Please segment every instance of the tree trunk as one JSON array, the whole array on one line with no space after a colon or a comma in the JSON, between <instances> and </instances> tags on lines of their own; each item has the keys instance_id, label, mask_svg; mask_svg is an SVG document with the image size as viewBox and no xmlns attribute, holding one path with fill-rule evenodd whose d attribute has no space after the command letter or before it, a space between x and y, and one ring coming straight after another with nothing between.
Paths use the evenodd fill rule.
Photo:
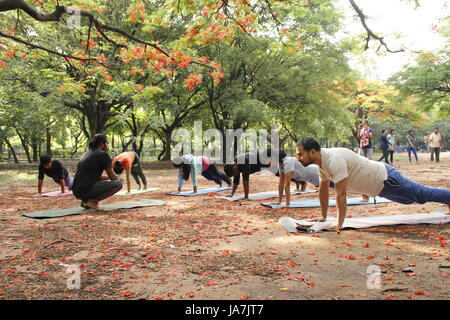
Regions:
<instances>
[{"instance_id":1,"label":"tree trunk","mask_svg":"<svg viewBox=\"0 0 450 320\"><path fill-rule=\"evenodd\" d=\"M234 161L235 157L237 156L239 141L237 136L227 137L225 129L218 129L221 131L222 137L222 160L221 158L222 163L226 164L230 164L230 162ZM232 148L228 147L232 146Z\"/></svg>"},{"instance_id":2,"label":"tree trunk","mask_svg":"<svg viewBox=\"0 0 450 320\"><path fill-rule=\"evenodd\" d=\"M170 129L166 130L165 129L165 134L164 153L164 157L160 160L163 161L167 161L171 160L171 145L172 141L171 138L172 134L172 130Z\"/></svg>"},{"instance_id":3,"label":"tree trunk","mask_svg":"<svg viewBox=\"0 0 450 320\"><path fill-rule=\"evenodd\" d=\"M32 163L32 160L26 139L26 137L22 136L18 130L16 128L16 132L19 137L22 146L26 154L28 162L31 163Z\"/></svg>"},{"instance_id":4,"label":"tree trunk","mask_svg":"<svg viewBox=\"0 0 450 320\"><path fill-rule=\"evenodd\" d=\"M33 162L38 162L38 143L36 141L32 141L32 148Z\"/></svg>"},{"instance_id":5,"label":"tree trunk","mask_svg":"<svg viewBox=\"0 0 450 320\"><path fill-rule=\"evenodd\" d=\"M52 156L51 143L51 129L48 127L46 127L46 151L49 156Z\"/></svg>"},{"instance_id":6,"label":"tree trunk","mask_svg":"<svg viewBox=\"0 0 450 320\"><path fill-rule=\"evenodd\" d=\"M13 157L15 163L18 163L19 161L19 160L15 151L13 147L7 138L4 138L5 143L8 148L10 152Z\"/></svg>"}]
</instances>

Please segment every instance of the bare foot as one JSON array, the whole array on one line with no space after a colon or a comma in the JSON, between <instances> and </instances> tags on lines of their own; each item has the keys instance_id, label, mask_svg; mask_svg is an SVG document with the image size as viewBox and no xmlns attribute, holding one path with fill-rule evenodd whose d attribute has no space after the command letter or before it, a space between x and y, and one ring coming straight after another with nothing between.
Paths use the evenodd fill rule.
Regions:
<instances>
[{"instance_id":1,"label":"bare foot","mask_svg":"<svg viewBox=\"0 0 450 320\"><path fill-rule=\"evenodd\" d=\"M90 208L86 206L86 202L84 201L82 201L80 206L86 209L88 209Z\"/></svg>"},{"instance_id":2,"label":"bare foot","mask_svg":"<svg viewBox=\"0 0 450 320\"><path fill-rule=\"evenodd\" d=\"M97 211L102 211L104 210L100 209L97 203L91 201L87 201L85 204L87 208L93 209Z\"/></svg>"},{"instance_id":3,"label":"bare foot","mask_svg":"<svg viewBox=\"0 0 450 320\"><path fill-rule=\"evenodd\" d=\"M363 195L363 198L359 201L364 202L368 202L369 201L369 197L367 197Z\"/></svg>"}]
</instances>

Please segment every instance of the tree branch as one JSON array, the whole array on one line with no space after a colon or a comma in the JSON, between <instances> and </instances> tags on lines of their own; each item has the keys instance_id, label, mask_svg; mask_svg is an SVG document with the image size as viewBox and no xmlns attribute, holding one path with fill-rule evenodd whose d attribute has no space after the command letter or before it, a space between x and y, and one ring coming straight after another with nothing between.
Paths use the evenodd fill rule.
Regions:
<instances>
[{"instance_id":1,"label":"tree branch","mask_svg":"<svg viewBox=\"0 0 450 320\"><path fill-rule=\"evenodd\" d=\"M97 61L98 63L103 65L103 64L99 62L94 58L83 58L70 55L66 54L47 48L34 44L31 43L19 38L9 34L4 33L0 31L0 36L3 37L8 38L14 41L24 44L29 47L38 49L66 58L68 58L81 61Z\"/></svg>"},{"instance_id":2,"label":"tree branch","mask_svg":"<svg viewBox=\"0 0 450 320\"><path fill-rule=\"evenodd\" d=\"M354 0L349 0L349 1L351 5L358 15L365 30L366 30L367 34L365 49L366 51L369 47L369 42L372 37L380 42L380 46L378 47L377 52L379 51L381 47L385 47L386 50L391 53L397 53L406 51L404 49L394 50L389 49L387 45L384 40L384 38L376 35L368 26L366 22L366 17L363 13L362 11L357 5Z\"/></svg>"}]
</instances>

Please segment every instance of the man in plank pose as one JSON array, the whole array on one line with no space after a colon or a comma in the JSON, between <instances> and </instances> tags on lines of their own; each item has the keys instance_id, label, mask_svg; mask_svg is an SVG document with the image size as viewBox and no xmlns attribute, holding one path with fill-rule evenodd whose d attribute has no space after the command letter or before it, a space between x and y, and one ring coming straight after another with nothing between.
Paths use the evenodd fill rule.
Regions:
<instances>
[{"instance_id":1,"label":"man in plank pose","mask_svg":"<svg viewBox=\"0 0 450 320\"><path fill-rule=\"evenodd\" d=\"M63 166L59 160L53 159L48 155L44 155L40 157L40 161L38 179L38 194L40 195L42 192L42 188L43 184L44 174L52 178L61 188L61 193L64 194L65 192L65 187L68 187L69 190L71 190L73 181L68 170Z\"/></svg>"},{"instance_id":2,"label":"man in plank pose","mask_svg":"<svg viewBox=\"0 0 450 320\"><path fill-rule=\"evenodd\" d=\"M271 157L275 155L272 153L272 149L265 150L260 150L252 152L245 153L237 156L235 159L233 164L227 164L223 167L225 172L229 177L233 177L233 186L232 191L229 197L233 197L234 194L240 183L240 175L242 174L244 189L244 199L248 199L249 193L249 188L250 174L260 172L262 168L267 168L271 167L270 163L271 161ZM268 171L272 171L271 169Z\"/></svg>"},{"instance_id":3,"label":"man in plank pose","mask_svg":"<svg viewBox=\"0 0 450 320\"><path fill-rule=\"evenodd\" d=\"M122 183L117 175L113 172L112 165L112 160L107 152L108 148L108 141L105 135L101 134L96 134L91 140L89 144L89 150L81 156L74 179L72 191L76 198L82 200L81 206L85 208L91 208L100 211L102 210L98 207L98 202L107 198L118 192L122 187ZM107 176L102 175L103 171L107 172Z\"/></svg>"},{"instance_id":4,"label":"man in plank pose","mask_svg":"<svg viewBox=\"0 0 450 320\"><path fill-rule=\"evenodd\" d=\"M281 204L283 196L283 192L287 193L286 194L286 206L290 206L290 182L293 181L297 184L301 182L302 186L301 192L306 189L307 182L317 187L319 186L319 175L318 166L313 164L305 167L294 157L288 157L285 151L281 150L279 152L279 168L280 176L278 189L279 191L279 200L278 204Z\"/></svg>"},{"instance_id":5,"label":"man in plank pose","mask_svg":"<svg viewBox=\"0 0 450 320\"><path fill-rule=\"evenodd\" d=\"M325 221L327 216L329 196L330 181L334 182L335 186L338 219L337 232L341 228L345 219L347 208L346 200L347 196L347 190L363 193L373 197L378 196L383 197L395 202L406 204L436 202L448 205L450 215L450 189L427 187L404 177L394 168L387 164L370 160L354 153L350 150L343 148L321 148L319 143L313 137L304 137L297 142L297 158L305 166L313 164L318 165L320 178L319 195L322 217L318 221Z\"/></svg>"},{"instance_id":6,"label":"man in plank pose","mask_svg":"<svg viewBox=\"0 0 450 320\"><path fill-rule=\"evenodd\" d=\"M131 191L131 180L130 175L132 175L134 179L138 186L139 191L141 188L141 183L142 181L144 191L147 189L147 181L142 168L141 164L140 159L137 153L133 151L123 152L116 156L113 160L112 165L114 172L119 176L125 168L126 175L127 191L129 194Z\"/></svg>"}]
</instances>

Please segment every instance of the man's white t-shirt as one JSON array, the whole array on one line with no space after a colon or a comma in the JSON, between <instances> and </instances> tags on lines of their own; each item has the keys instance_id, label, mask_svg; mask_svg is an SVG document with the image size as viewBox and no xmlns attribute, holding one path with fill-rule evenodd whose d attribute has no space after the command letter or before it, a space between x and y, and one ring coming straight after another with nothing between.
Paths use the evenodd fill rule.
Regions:
<instances>
[{"instance_id":1,"label":"man's white t-shirt","mask_svg":"<svg viewBox=\"0 0 450 320\"><path fill-rule=\"evenodd\" d=\"M297 181L302 181L310 183L316 186L320 185L319 184L319 177L318 166L313 164L304 167L296 158L292 157L285 157L283 160L283 169L280 169L280 172L286 174L294 171L292 178Z\"/></svg>"},{"instance_id":2,"label":"man's white t-shirt","mask_svg":"<svg viewBox=\"0 0 450 320\"><path fill-rule=\"evenodd\" d=\"M388 179L387 170L384 163L371 160L361 156L348 149L342 148L321 148L322 165L319 169L320 179L325 181L328 180L333 181L335 184L348 177L347 189L356 192L369 196L375 197L381 192L384 186L384 181Z\"/></svg>"}]
</instances>

